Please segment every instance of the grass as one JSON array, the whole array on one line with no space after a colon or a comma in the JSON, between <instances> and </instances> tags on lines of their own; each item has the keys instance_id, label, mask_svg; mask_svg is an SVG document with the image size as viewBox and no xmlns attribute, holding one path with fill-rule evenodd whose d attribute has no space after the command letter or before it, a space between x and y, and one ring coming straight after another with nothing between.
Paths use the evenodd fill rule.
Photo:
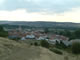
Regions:
<instances>
[{"instance_id":1,"label":"grass","mask_svg":"<svg viewBox=\"0 0 80 60\"><path fill-rule=\"evenodd\" d=\"M27 43L25 44L33 45L35 42L39 44L40 46L40 41L33 39L26 39L28 40L20 41L19 42Z\"/></svg>"},{"instance_id":2,"label":"grass","mask_svg":"<svg viewBox=\"0 0 80 60\"><path fill-rule=\"evenodd\" d=\"M73 56L63 51L63 55L60 55L53 52L48 49L38 46L37 47L33 45L30 45L31 42L30 41L32 41L33 44L35 41L30 40L30 41L26 41L26 42L24 41L21 42L21 41L17 42L13 40L10 40L6 38L2 38L0 37L0 60L64 60L64 57L65 55L68 55L69 60L76 60L76 56L73 57ZM27 42L27 43L26 43ZM28 43L29 42L29 43ZM67 58L66 59L67 59Z\"/></svg>"}]
</instances>

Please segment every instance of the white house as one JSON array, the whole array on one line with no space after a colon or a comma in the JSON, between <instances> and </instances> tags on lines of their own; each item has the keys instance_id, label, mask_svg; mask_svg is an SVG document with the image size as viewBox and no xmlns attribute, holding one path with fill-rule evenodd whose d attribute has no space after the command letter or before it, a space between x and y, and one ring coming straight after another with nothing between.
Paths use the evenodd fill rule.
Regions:
<instances>
[{"instance_id":1,"label":"white house","mask_svg":"<svg viewBox=\"0 0 80 60\"><path fill-rule=\"evenodd\" d=\"M44 40L46 38L39 36L41 37L37 38L37 40Z\"/></svg>"},{"instance_id":2,"label":"white house","mask_svg":"<svg viewBox=\"0 0 80 60\"><path fill-rule=\"evenodd\" d=\"M37 40L47 40L47 35L41 35L37 38L35 39Z\"/></svg>"},{"instance_id":3,"label":"white house","mask_svg":"<svg viewBox=\"0 0 80 60\"><path fill-rule=\"evenodd\" d=\"M26 35L26 38L30 39L34 39L35 37L35 35L31 34L30 35Z\"/></svg>"},{"instance_id":4,"label":"white house","mask_svg":"<svg viewBox=\"0 0 80 60\"><path fill-rule=\"evenodd\" d=\"M50 39L47 41L51 44L56 44L56 40L59 44L61 40L59 39Z\"/></svg>"},{"instance_id":5,"label":"white house","mask_svg":"<svg viewBox=\"0 0 80 60\"><path fill-rule=\"evenodd\" d=\"M61 41L67 46L71 45L70 44L70 41L66 40L67 41Z\"/></svg>"},{"instance_id":6,"label":"white house","mask_svg":"<svg viewBox=\"0 0 80 60\"><path fill-rule=\"evenodd\" d=\"M21 40L26 40L26 38L24 37L22 37Z\"/></svg>"}]
</instances>

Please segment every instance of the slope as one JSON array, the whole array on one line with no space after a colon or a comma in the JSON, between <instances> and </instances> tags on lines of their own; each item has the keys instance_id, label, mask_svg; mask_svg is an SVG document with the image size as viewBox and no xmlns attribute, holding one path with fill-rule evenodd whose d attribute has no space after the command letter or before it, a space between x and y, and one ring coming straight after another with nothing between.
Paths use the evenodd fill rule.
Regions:
<instances>
[{"instance_id":1,"label":"slope","mask_svg":"<svg viewBox=\"0 0 80 60\"><path fill-rule=\"evenodd\" d=\"M28 45L28 44L20 42L15 42L17 41L10 40L6 38L1 38L0 36L0 60L64 60L64 56L67 56L65 55L58 55L48 50L48 49L37 46L38 47ZM70 60L76 60L75 57L69 56Z\"/></svg>"}]
</instances>

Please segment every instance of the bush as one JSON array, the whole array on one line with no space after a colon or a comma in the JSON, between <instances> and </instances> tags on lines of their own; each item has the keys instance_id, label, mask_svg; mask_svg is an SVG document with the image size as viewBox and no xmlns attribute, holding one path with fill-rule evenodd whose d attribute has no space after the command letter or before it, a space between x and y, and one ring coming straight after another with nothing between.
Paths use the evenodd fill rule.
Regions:
<instances>
[{"instance_id":1,"label":"bush","mask_svg":"<svg viewBox=\"0 0 80 60\"><path fill-rule=\"evenodd\" d=\"M64 49L68 47L61 41L60 40L60 46Z\"/></svg>"},{"instance_id":2,"label":"bush","mask_svg":"<svg viewBox=\"0 0 80 60\"><path fill-rule=\"evenodd\" d=\"M0 28L0 37L8 37L8 32L4 31L3 27L1 25Z\"/></svg>"},{"instance_id":3,"label":"bush","mask_svg":"<svg viewBox=\"0 0 80 60\"><path fill-rule=\"evenodd\" d=\"M42 40L40 43L42 47L49 48L49 44L46 40Z\"/></svg>"},{"instance_id":4,"label":"bush","mask_svg":"<svg viewBox=\"0 0 80 60\"><path fill-rule=\"evenodd\" d=\"M36 42L33 44L36 46L38 46L38 43Z\"/></svg>"},{"instance_id":5,"label":"bush","mask_svg":"<svg viewBox=\"0 0 80 60\"><path fill-rule=\"evenodd\" d=\"M8 37L8 33L4 31L5 32L0 31L0 37Z\"/></svg>"},{"instance_id":6,"label":"bush","mask_svg":"<svg viewBox=\"0 0 80 60\"><path fill-rule=\"evenodd\" d=\"M62 55L63 54L60 50L56 49L51 49L49 50L57 54Z\"/></svg>"},{"instance_id":7,"label":"bush","mask_svg":"<svg viewBox=\"0 0 80 60\"><path fill-rule=\"evenodd\" d=\"M80 54L80 42L76 42L72 44L72 53L76 54Z\"/></svg>"},{"instance_id":8,"label":"bush","mask_svg":"<svg viewBox=\"0 0 80 60\"><path fill-rule=\"evenodd\" d=\"M11 40L17 41L17 42L21 39L19 38L14 38Z\"/></svg>"},{"instance_id":9,"label":"bush","mask_svg":"<svg viewBox=\"0 0 80 60\"><path fill-rule=\"evenodd\" d=\"M30 43L30 45L33 45L33 43Z\"/></svg>"}]
</instances>

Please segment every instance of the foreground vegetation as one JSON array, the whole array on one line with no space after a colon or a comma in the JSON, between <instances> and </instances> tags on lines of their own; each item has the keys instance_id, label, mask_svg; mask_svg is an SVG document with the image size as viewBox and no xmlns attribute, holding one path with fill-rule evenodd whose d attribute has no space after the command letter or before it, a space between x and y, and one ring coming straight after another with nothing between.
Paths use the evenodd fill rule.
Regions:
<instances>
[{"instance_id":1,"label":"foreground vegetation","mask_svg":"<svg viewBox=\"0 0 80 60\"><path fill-rule=\"evenodd\" d=\"M38 45L38 46L28 44L22 41L17 42L17 41L6 39L8 38L1 38L0 36L0 60L67 60L65 59L72 60L76 60L77 58L77 56L70 53L68 53L64 51L57 49L54 50L54 48L52 51L46 48L44 48ZM79 60L80 56L80 54L78 57Z\"/></svg>"}]
</instances>

